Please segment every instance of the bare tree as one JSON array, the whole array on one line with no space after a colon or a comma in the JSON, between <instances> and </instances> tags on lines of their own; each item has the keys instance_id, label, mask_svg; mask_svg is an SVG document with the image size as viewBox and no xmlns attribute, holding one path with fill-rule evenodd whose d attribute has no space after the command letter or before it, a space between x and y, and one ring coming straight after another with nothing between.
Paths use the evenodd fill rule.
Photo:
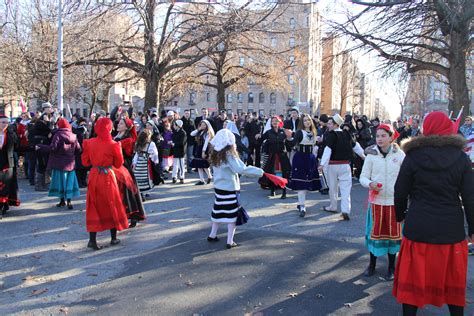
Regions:
<instances>
[{"instance_id":1,"label":"bare tree","mask_svg":"<svg viewBox=\"0 0 474 316\"><path fill-rule=\"evenodd\" d=\"M271 21L267 21L268 16L262 16L258 11L249 12L251 19L255 20L255 27L251 31L232 34L220 42L215 51L195 64L193 74L195 78L192 82L197 89L201 86L213 88L217 91L217 102L219 110L224 110L226 101L225 94L227 90L245 91L249 85L257 85L271 89L288 89L288 83L285 76L280 75L296 65L296 56L291 65L288 58L289 48L272 47L271 38L272 34L285 32L276 30L272 31L267 28ZM271 18L272 21L277 19L285 9L283 9ZM299 65L308 65L304 61L298 59ZM293 48L293 56L297 49Z\"/></svg>"},{"instance_id":2,"label":"bare tree","mask_svg":"<svg viewBox=\"0 0 474 316\"><path fill-rule=\"evenodd\" d=\"M452 101L449 108L456 111L464 106L466 114L470 103L466 80L466 59L474 43L473 33L474 1L442 0L413 1L403 0L381 1L357 1L353 0L352 3L360 5L361 11L355 14L348 13L347 23L338 23L333 21L331 25L340 32L349 36L360 43L359 48L375 51L385 62L385 66L395 68L405 64L408 73L415 73L421 71L427 71L441 75L447 80L451 93Z\"/></svg>"},{"instance_id":3,"label":"bare tree","mask_svg":"<svg viewBox=\"0 0 474 316\"><path fill-rule=\"evenodd\" d=\"M79 59L70 61L69 65L76 65L82 63L93 65L111 65L131 69L146 82L145 103L145 108L150 108L158 105L162 108L165 104L160 98L161 85L164 79L172 77L166 75L181 69L185 69L208 55L221 42L231 34L245 32L251 30L257 22L247 19L247 8L252 2L247 1L240 5L229 3L210 5L189 4L185 5L165 4L155 0L133 1L134 13L130 14L133 21L131 25L128 40L118 39L110 41L109 45L111 49L115 47L116 51L113 55L101 58L91 58L91 55L86 55ZM271 10L278 4L264 4ZM142 34L141 40L137 39L137 34ZM216 12L225 12L225 14L216 14ZM159 26L154 22L160 20ZM161 13L158 20L157 12ZM117 10L115 7L109 10Z\"/></svg>"}]
</instances>

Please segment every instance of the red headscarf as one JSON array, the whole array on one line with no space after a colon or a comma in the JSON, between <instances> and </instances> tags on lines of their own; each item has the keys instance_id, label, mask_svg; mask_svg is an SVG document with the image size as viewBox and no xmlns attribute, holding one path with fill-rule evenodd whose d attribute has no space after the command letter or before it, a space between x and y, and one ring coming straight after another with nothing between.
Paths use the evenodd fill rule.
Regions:
<instances>
[{"instance_id":1,"label":"red headscarf","mask_svg":"<svg viewBox=\"0 0 474 316\"><path fill-rule=\"evenodd\" d=\"M397 139L400 135L398 132L399 131L394 130L392 125L386 124L379 124L377 128L377 130L382 129L386 131L387 133L391 134L392 140L393 141Z\"/></svg>"},{"instance_id":2,"label":"red headscarf","mask_svg":"<svg viewBox=\"0 0 474 316\"><path fill-rule=\"evenodd\" d=\"M128 129L130 129L130 135L134 142L135 141L137 140L137 134L136 130L135 125L131 119L126 118L125 121L125 123Z\"/></svg>"},{"instance_id":3,"label":"red headscarf","mask_svg":"<svg viewBox=\"0 0 474 316\"><path fill-rule=\"evenodd\" d=\"M108 118L99 118L95 124L95 125L94 129L98 139L109 141L112 141L112 137L111 133L113 126L113 125L112 121Z\"/></svg>"},{"instance_id":4,"label":"red headscarf","mask_svg":"<svg viewBox=\"0 0 474 316\"><path fill-rule=\"evenodd\" d=\"M428 114L425 119L423 125L423 135L427 136L432 135L449 135L457 133L455 132L453 127L453 123L445 113L441 112L433 112Z\"/></svg>"},{"instance_id":5,"label":"red headscarf","mask_svg":"<svg viewBox=\"0 0 474 316\"><path fill-rule=\"evenodd\" d=\"M72 130L71 126L67 120L63 118L61 118L57 121L57 125L59 129L60 128Z\"/></svg>"}]
</instances>

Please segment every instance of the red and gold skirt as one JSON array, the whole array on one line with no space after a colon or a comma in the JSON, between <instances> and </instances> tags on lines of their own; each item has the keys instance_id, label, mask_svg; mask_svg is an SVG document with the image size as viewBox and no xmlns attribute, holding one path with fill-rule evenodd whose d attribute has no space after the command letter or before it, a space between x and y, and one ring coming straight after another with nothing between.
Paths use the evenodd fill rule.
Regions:
<instances>
[{"instance_id":1,"label":"red and gold skirt","mask_svg":"<svg viewBox=\"0 0 474 316\"><path fill-rule=\"evenodd\" d=\"M467 276L467 263L468 251L467 240L453 244L430 244L412 241L406 238L403 238L395 272L394 286L392 293L396 298L399 303L414 305L421 308L425 305L429 304L440 307L445 304L449 304L459 306L465 306L465 300Z\"/></svg>"}]
</instances>

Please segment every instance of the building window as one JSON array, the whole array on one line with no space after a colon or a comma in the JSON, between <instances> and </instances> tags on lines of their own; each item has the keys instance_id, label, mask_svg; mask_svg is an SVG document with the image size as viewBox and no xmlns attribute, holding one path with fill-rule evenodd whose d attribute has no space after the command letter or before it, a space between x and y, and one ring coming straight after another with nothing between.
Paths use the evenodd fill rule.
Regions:
<instances>
[{"instance_id":1,"label":"building window","mask_svg":"<svg viewBox=\"0 0 474 316\"><path fill-rule=\"evenodd\" d=\"M289 62L290 66L294 66L295 62L295 56L289 56Z\"/></svg>"},{"instance_id":2,"label":"building window","mask_svg":"<svg viewBox=\"0 0 474 316\"><path fill-rule=\"evenodd\" d=\"M88 116L87 109L83 109L83 117L87 117Z\"/></svg>"},{"instance_id":3,"label":"building window","mask_svg":"<svg viewBox=\"0 0 474 316\"><path fill-rule=\"evenodd\" d=\"M259 95L259 103L261 104L265 102L265 96L263 92L262 91Z\"/></svg>"},{"instance_id":4,"label":"building window","mask_svg":"<svg viewBox=\"0 0 474 316\"><path fill-rule=\"evenodd\" d=\"M206 93L206 101L209 102L211 101L211 95L208 91L208 93Z\"/></svg>"},{"instance_id":5,"label":"building window","mask_svg":"<svg viewBox=\"0 0 474 316\"><path fill-rule=\"evenodd\" d=\"M249 94L248 92L248 103L254 103L254 95L251 91Z\"/></svg>"},{"instance_id":6,"label":"building window","mask_svg":"<svg viewBox=\"0 0 474 316\"><path fill-rule=\"evenodd\" d=\"M293 102L294 100L294 94L295 93L291 92L289 93L288 94L288 102Z\"/></svg>"},{"instance_id":7,"label":"building window","mask_svg":"<svg viewBox=\"0 0 474 316\"><path fill-rule=\"evenodd\" d=\"M309 27L310 25L310 18L308 15L306 18L306 27Z\"/></svg>"},{"instance_id":8,"label":"building window","mask_svg":"<svg viewBox=\"0 0 474 316\"><path fill-rule=\"evenodd\" d=\"M243 103L243 94L242 93L238 93L237 97L238 103Z\"/></svg>"},{"instance_id":9,"label":"building window","mask_svg":"<svg viewBox=\"0 0 474 316\"><path fill-rule=\"evenodd\" d=\"M239 60L239 64L242 68L244 66L245 62L245 58L244 57L240 57Z\"/></svg>"},{"instance_id":10,"label":"building window","mask_svg":"<svg viewBox=\"0 0 474 316\"><path fill-rule=\"evenodd\" d=\"M233 95L232 94L228 94L227 97L227 101L228 103L232 103L233 101Z\"/></svg>"},{"instance_id":11,"label":"building window","mask_svg":"<svg viewBox=\"0 0 474 316\"><path fill-rule=\"evenodd\" d=\"M296 27L296 22L295 18L290 18L290 28L293 29Z\"/></svg>"},{"instance_id":12,"label":"building window","mask_svg":"<svg viewBox=\"0 0 474 316\"><path fill-rule=\"evenodd\" d=\"M273 37L271 39L271 45L272 47L276 47L277 45L277 39Z\"/></svg>"},{"instance_id":13,"label":"building window","mask_svg":"<svg viewBox=\"0 0 474 316\"><path fill-rule=\"evenodd\" d=\"M292 85L293 83L294 85L294 79L292 74L288 74L288 83Z\"/></svg>"},{"instance_id":14,"label":"building window","mask_svg":"<svg viewBox=\"0 0 474 316\"><path fill-rule=\"evenodd\" d=\"M189 96L189 103L190 105L194 105L195 104L196 94L195 92L191 92Z\"/></svg>"},{"instance_id":15,"label":"building window","mask_svg":"<svg viewBox=\"0 0 474 316\"><path fill-rule=\"evenodd\" d=\"M289 46L290 48L294 48L295 46L295 39L294 37L290 37L289 42Z\"/></svg>"},{"instance_id":16,"label":"building window","mask_svg":"<svg viewBox=\"0 0 474 316\"><path fill-rule=\"evenodd\" d=\"M440 101L441 99L441 90L437 89L435 89L434 92L434 101Z\"/></svg>"},{"instance_id":17,"label":"building window","mask_svg":"<svg viewBox=\"0 0 474 316\"><path fill-rule=\"evenodd\" d=\"M270 103L272 104L276 104L276 95L273 91L270 95Z\"/></svg>"}]
</instances>

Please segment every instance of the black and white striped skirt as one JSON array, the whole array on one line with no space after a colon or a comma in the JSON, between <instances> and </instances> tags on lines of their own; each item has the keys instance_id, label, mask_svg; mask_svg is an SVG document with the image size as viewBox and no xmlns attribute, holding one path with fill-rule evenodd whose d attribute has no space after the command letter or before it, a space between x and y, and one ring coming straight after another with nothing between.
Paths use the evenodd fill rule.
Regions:
<instances>
[{"instance_id":1,"label":"black and white striped skirt","mask_svg":"<svg viewBox=\"0 0 474 316\"><path fill-rule=\"evenodd\" d=\"M240 208L239 199L240 191L228 191L217 189L215 187L215 200L212 212L211 217L212 222L223 223L232 223L236 222L239 208Z\"/></svg>"}]
</instances>

